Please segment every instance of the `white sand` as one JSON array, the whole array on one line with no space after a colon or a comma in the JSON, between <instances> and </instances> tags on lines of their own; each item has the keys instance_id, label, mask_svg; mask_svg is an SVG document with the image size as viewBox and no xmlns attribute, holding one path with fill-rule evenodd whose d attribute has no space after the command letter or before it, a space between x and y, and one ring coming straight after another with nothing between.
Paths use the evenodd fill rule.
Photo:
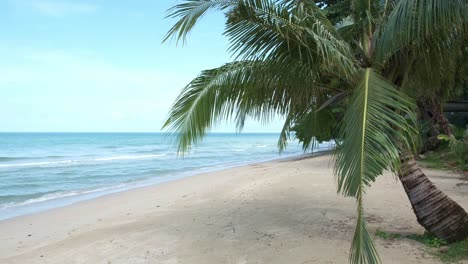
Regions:
<instances>
[{"instance_id":1,"label":"white sand","mask_svg":"<svg viewBox=\"0 0 468 264\"><path fill-rule=\"evenodd\" d=\"M41 213L0 221L0 263L204 263L347 263L348 252L355 222L355 200L337 195L329 155L316 158L284 162L277 161L235 168L191 177L167 183L114 194ZM401 185L391 175L383 175L366 196L366 210L372 234L376 229L406 234L424 232L417 222ZM408 239L386 240L375 238L383 263L440 263L426 252L424 246ZM455 186L460 182L458 175L430 172L431 179L455 200L468 210L467 185Z\"/></svg>"}]
</instances>

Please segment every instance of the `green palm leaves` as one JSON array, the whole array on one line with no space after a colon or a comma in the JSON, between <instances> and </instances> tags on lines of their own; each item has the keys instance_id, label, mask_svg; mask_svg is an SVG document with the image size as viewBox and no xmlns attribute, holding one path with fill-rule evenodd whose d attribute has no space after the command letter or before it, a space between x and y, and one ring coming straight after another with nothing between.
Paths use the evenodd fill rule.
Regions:
<instances>
[{"instance_id":1,"label":"green palm leaves","mask_svg":"<svg viewBox=\"0 0 468 264\"><path fill-rule=\"evenodd\" d=\"M300 63L292 64L267 61L241 61L227 64L218 68L204 71L184 88L172 108L164 127L177 132L177 137L179 144L179 151L183 152L199 141L213 125L222 120L233 118L235 119L239 130L241 130L245 120L248 116L261 121L267 122L276 114L285 115L296 109L305 109L323 88L316 85L316 74Z\"/></svg>"},{"instance_id":2,"label":"green palm leaves","mask_svg":"<svg viewBox=\"0 0 468 264\"><path fill-rule=\"evenodd\" d=\"M376 61L382 62L403 49L407 52L416 52L423 56L426 50L430 50L437 49L438 53L426 54L430 57L444 52L444 46L448 45L467 32L468 28L468 0L399 0L391 13L385 23L381 24L379 31L375 40L376 54Z\"/></svg>"},{"instance_id":3,"label":"green palm leaves","mask_svg":"<svg viewBox=\"0 0 468 264\"><path fill-rule=\"evenodd\" d=\"M165 36L164 41L168 40L171 37L176 37L177 40L185 41L187 35L193 28L201 17L207 13L210 9L214 9L223 10L233 6L236 1L222 0L188 0L180 4L175 6L168 10L168 14L167 17L180 18L178 22L173 26Z\"/></svg>"},{"instance_id":4,"label":"green palm leaves","mask_svg":"<svg viewBox=\"0 0 468 264\"><path fill-rule=\"evenodd\" d=\"M314 67L319 67L340 73L345 76L349 76L354 70L354 60L347 43L340 39L335 29L320 10L310 1L285 1L263 0L200 0L188 0L170 9L167 17L179 17L180 19L170 30L164 40L174 37L178 40L184 40L186 36L201 17L210 10L218 10L225 11L227 18L225 35L230 39L230 50L242 60L273 60L278 62L290 60L293 58Z\"/></svg>"},{"instance_id":5,"label":"green palm leaves","mask_svg":"<svg viewBox=\"0 0 468 264\"><path fill-rule=\"evenodd\" d=\"M307 137L306 147L311 146L320 135L329 136L339 122L341 128L336 138L338 145L334 158L339 193L356 198L358 218L350 255L350 263L379 263L380 261L365 222L363 203L365 189L386 169L398 172L400 152L413 148L412 138L416 133L414 115L415 111L414 102L400 90L408 80L423 79L434 74L433 64L440 70L444 64L443 55L452 55L466 38L468 0L402 0L396 1L352 0L352 15L339 31L335 28L313 1L297 0L185 0L169 10L169 17L180 19L169 31L165 39L172 37L183 41L201 17L211 10L223 11L226 16L226 35L230 42L230 50L239 60L214 69L204 71L184 88L174 104L163 127L176 133L180 151L185 151L200 140L218 121L234 118L240 131L247 117L267 122L275 115L283 115L286 119L278 144L280 149L285 147L290 130L298 123L306 122L315 137ZM346 108L344 116L334 115L330 108L337 101ZM326 126L322 125L321 119L329 121ZM428 51L433 52L436 56L427 55ZM434 44L432 40L445 40ZM332 83L339 83L341 87L335 87ZM425 74L415 68L425 69Z\"/></svg>"},{"instance_id":6,"label":"green palm leaves","mask_svg":"<svg viewBox=\"0 0 468 264\"><path fill-rule=\"evenodd\" d=\"M386 77L399 85L401 89L415 97L424 98L449 98L456 83L460 78L458 74L465 64L463 60L463 54L468 38L468 0L411 0L402 0L397 2L394 8L387 18L380 24L374 38L375 55L373 64L387 70Z\"/></svg>"},{"instance_id":7,"label":"green palm leaves","mask_svg":"<svg viewBox=\"0 0 468 264\"><path fill-rule=\"evenodd\" d=\"M338 191L347 196L356 197L358 217L357 224L351 249L350 262L355 263L380 263L377 253L367 228L364 217L363 198L365 190L385 169L390 168L397 172L398 166L400 145L410 146L406 135L415 132L413 128L415 120L410 118L414 110L412 101L396 89L393 85L368 68L362 72L360 81L352 97L347 111L342 123L341 136L342 142L337 149L335 155L336 161L335 170L338 180Z\"/></svg>"},{"instance_id":8,"label":"green palm leaves","mask_svg":"<svg viewBox=\"0 0 468 264\"><path fill-rule=\"evenodd\" d=\"M164 127L178 132L179 150L182 151L199 141L216 122L228 118L234 118L241 129L246 116L267 122L273 114L288 115L293 112L295 117L298 112L305 112L318 97L317 89L327 90L321 84L321 75L337 75L341 77L349 77L355 73L354 59L347 43L340 39L334 28L319 9L310 1L236 0L229 1L213 0L187 0L169 10L169 17L181 18L169 31L165 40L172 36L182 40L201 17L211 9L225 11L227 19L225 35L230 39L232 52L236 53L241 60L212 70L205 71L188 85L178 98ZM280 145L284 145L285 137L281 136ZM291 124L285 124L285 132Z\"/></svg>"},{"instance_id":9,"label":"green palm leaves","mask_svg":"<svg viewBox=\"0 0 468 264\"><path fill-rule=\"evenodd\" d=\"M363 187L370 185L385 169L390 168L396 172L398 167L399 151L403 144L407 149L412 145L408 140L408 135L416 132L414 129L415 125L414 114L414 102L406 96L397 90L395 86L367 67L362 73L360 82L353 95L342 123L341 135L342 141L336 155L336 174L338 178L338 190L347 196L359 197Z\"/></svg>"}]
</instances>

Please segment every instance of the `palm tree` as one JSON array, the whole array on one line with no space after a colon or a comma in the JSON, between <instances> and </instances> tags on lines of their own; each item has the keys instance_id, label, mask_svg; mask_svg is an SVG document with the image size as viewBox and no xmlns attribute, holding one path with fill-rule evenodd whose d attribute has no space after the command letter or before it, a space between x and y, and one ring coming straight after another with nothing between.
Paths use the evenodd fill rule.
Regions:
<instances>
[{"instance_id":1,"label":"palm tree","mask_svg":"<svg viewBox=\"0 0 468 264\"><path fill-rule=\"evenodd\" d=\"M275 115L285 116L285 121L278 144L282 150L293 126L305 119L317 124L312 130L317 134L331 127L317 123L326 120L339 123L339 132L334 136L339 144L334 153L338 192L357 199L357 222L350 253L350 263L380 263L379 258L366 225L363 207L365 189L387 168L399 177L410 200L419 223L436 236L454 242L468 236L468 215L461 207L435 187L416 164L413 155L417 142L416 116L417 110L415 101L421 94L435 95L448 89L445 84L453 83L457 66L454 59L466 50L468 26L468 0L351 0L351 15L336 25L332 24L321 9L311 0L184 0L169 10L168 17L179 18L164 40L175 38L182 42L204 14L211 10L223 11L226 16L225 34L230 42L230 50L236 57L235 61L217 68L203 71L184 88L174 103L164 127L178 135L179 151L184 152L199 141L217 121L234 118L240 132L247 117L267 122ZM345 106L344 115L335 119L330 119L332 106L337 104Z\"/></svg>"}]
</instances>

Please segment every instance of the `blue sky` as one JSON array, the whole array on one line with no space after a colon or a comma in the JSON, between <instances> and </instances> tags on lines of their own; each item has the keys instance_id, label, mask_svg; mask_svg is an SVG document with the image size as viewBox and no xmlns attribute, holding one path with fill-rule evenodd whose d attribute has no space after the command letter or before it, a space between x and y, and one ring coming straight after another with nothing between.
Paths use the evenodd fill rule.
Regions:
<instances>
[{"instance_id":1,"label":"blue sky","mask_svg":"<svg viewBox=\"0 0 468 264\"><path fill-rule=\"evenodd\" d=\"M175 20L164 19L165 11L177 1L158 0L138 1L25 0L0 0L0 22L2 29L0 36L0 121L0 131L53 131L80 132L84 131L109 132L134 131L139 132L158 132L174 100L181 89L202 70L219 66L232 59L227 51L227 41L222 35L224 23L221 13L209 13L190 36L186 45L182 46L173 42L161 44L163 37ZM267 126L249 121L244 132L279 132L281 126L278 120ZM228 122L219 125L214 131L223 132L235 131L234 125Z\"/></svg>"}]
</instances>

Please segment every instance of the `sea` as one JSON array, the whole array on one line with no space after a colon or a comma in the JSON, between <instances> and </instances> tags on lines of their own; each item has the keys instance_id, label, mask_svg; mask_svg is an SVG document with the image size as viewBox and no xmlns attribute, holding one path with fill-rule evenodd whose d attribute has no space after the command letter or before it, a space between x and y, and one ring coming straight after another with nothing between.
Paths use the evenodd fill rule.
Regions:
<instances>
[{"instance_id":1,"label":"sea","mask_svg":"<svg viewBox=\"0 0 468 264\"><path fill-rule=\"evenodd\" d=\"M161 133L0 133L0 220L42 211L117 192L153 184L157 184L205 172L213 171L253 163L300 155L304 153L299 143L293 140L288 144L288 148L280 154L277 147L278 134L260 133L212 133L183 156L177 153L177 146L171 137ZM315 151L323 151L332 147L330 143L321 143Z\"/></svg>"}]
</instances>

